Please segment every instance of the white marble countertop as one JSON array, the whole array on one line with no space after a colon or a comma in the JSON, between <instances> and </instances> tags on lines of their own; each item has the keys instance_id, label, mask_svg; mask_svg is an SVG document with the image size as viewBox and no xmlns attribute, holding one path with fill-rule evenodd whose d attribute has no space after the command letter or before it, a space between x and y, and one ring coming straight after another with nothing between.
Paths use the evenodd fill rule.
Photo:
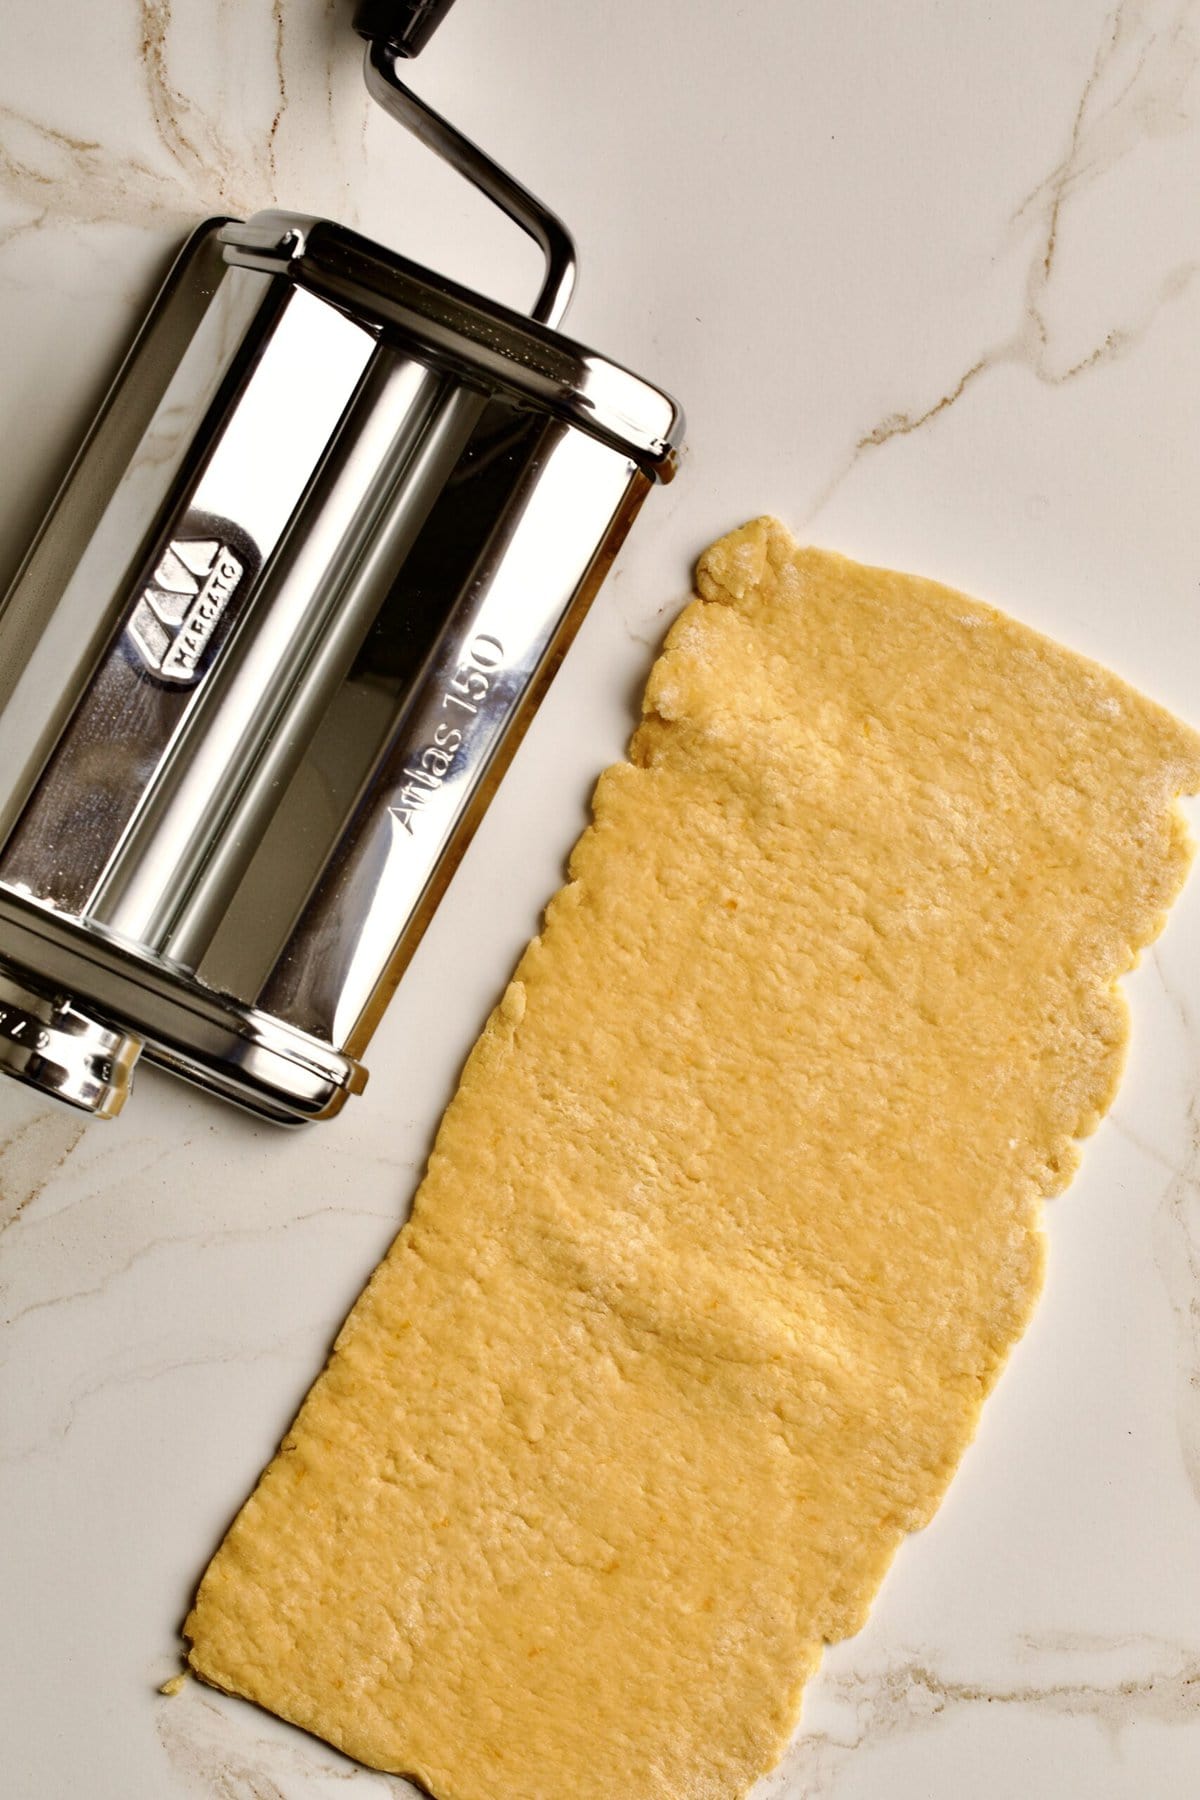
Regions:
<instances>
[{"instance_id":1,"label":"white marble countertop","mask_svg":"<svg viewBox=\"0 0 1200 1800\"><path fill-rule=\"evenodd\" d=\"M337 1324L399 1223L459 1064L560 875L598 769L622 750L652 653L707 540L766 509L819 542L964 586L1105 662L1186 716L1200 719L1200 136L1200 5L1168 0L889 4L889 0L662 0L568 7L541 0L463 0L419 66L419 86L564 213L584 248L573 332L680 394L691 424L679 480L652 497L514 765L373 1046L371 1088L336 1123L293 1137L256 1124L148 1069L120 1122L86 1125L11 1086L0 1092L2 1790L7 1800L296 1800L412 1792L195 1683L171 1701L154 1692L179 1666L178 1626L201 1567L317 1371ZM806 1699L805 1728L763 1800L1172 1800L1196 1793L1200 1741L1200 877L1128 987L1136 1033L1127 1080L1070 1193L1051 1205L1049 1287L938 1520L904 1549L864 1633L831 1653ZM195 217L278 202L339 217L515 302L532 292L537 264L522 240L367 105L344 0L6 0L0 66L0 391L3 573L9 573L172 250Z\"/></svg>"}]
</instances>

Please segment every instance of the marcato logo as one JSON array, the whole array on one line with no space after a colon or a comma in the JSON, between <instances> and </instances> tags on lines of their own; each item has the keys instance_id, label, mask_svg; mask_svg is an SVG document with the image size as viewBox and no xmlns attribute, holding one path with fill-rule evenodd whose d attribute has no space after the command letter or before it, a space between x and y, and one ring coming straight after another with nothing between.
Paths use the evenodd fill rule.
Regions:
<instances>
[{"instance_id":1,"label":"marcato logo","mask_svg":"<svg viewBox=\"0 0 1200 1800\"><path fill-rule=\"evenodd\" d=\"M128 634L146 666L161 679L184 684L196 679L201 658L244 573L243 563L221 539L211 537L173 540L161 558L151 580L138 599L128 626Z\"/></svg>"}]
</instances>

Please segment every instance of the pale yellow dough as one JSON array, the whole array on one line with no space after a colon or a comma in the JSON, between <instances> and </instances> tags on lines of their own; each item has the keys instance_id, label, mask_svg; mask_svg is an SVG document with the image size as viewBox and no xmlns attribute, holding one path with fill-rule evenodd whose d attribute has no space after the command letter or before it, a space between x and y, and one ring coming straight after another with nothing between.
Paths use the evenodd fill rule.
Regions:
<instances>
[{"instance_id":1,"label":"pale yellow dough","mask_svg":"<svg viewBox=\"0 0 1200 1800\"><path fill-rule=\"evenodd\" d=\"M206 1573L188 1626L192 1668L382 1769L412 1773L440 1800L727 1800L778 1759L823 1644L856 1631L902 1536L928 1522L976 1426L981 1402L1028 1317L1041 1277L1040 1198L1061 1188L1115 1091L1127 1027L1114 982L1159 929L1188 862L1174 795L1200 787L1200 738L1098 667L946 588L795 546L780 525L762 519L716 544L652 674L630 761L606 772L563 888L469 1060L407 1225L354 1310L291 1432Z\"/></svg>"}]
</instances>

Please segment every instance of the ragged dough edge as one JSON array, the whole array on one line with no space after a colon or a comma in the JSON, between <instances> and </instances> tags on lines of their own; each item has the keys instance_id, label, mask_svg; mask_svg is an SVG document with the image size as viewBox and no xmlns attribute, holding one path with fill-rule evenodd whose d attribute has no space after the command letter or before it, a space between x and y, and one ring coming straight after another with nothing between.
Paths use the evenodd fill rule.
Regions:
<instances>
[{"instance_id":1,"label":"ragged dough edge","mask_svg":"<svg viewBox=\"0 0 1200 1800\"><path fill-rule=\"evenodd\" d=\"M1200 794L1200 736L1192 733L1191 755L1181 755L1169 773L1166 795L1170 875L1161 904L1146 917L1135 941L1126 941L1119 967L1093 992L1097 1011L1111 1020L1112 1034L1095 1029L1095 1037L1102 1046L1093 1081L1071 1130L1063 1132L1050 1148L1042 1179L1031 1185L1031 1246L1037 1258L1023 1319L1018 1319L1003 1351L980 1376L978 1399L970 1434L949 1455L940 1488L931 1494L923 1519L896 1530L890 1547L880 1544L871 1577L860 1585L857 1608L844 1630L823 1640L828 1645L857 1634L865 1623L885 1576L906 1537L928 1525L936 1514L963 1457L976 1435L985 1403L1032 1319L1045 1279L1046 1259L1043 1202L1066 1190L1078 1170L1086 1140L1095 1133L1113 1104L1128 1060L1132 1014L1121 978L1137 967L1144 952L1161 934L1195 857L1198 844L1179 800ZM780 578L799 546L785 526L771 515L762 515L717 541L699 560L695 577L698 596L674 623L647 685L642 724L631 742L630 759L637 767L650 763L663 735L679 730L678 723L661 698L670 681L672 655L689 640L702 613L710 606L740 607L777 596ZM1029 626L1019 625L999 610L937 582L924 581L922 585L967 613L993 621L1058 651L1059 646ZM759 1770L760 1777L774 1768L801 1719L803 1690L822 1660L819 1648L792 1691L792 1729L778 1744L776 1756ZM1075 651L1075 657L1107 680L1111 672ZM825 550L822 558L845 567L864 567ZM1154 703L1146 701L1178 733L1180 722Z\"/></svg>"},{"instance_id":2,"label":"ragged dough edge","mask_svg":"<svg viewBox=\"0 0 1200 1800\"><path fill-rule=\"evenodd\" d=\"M785 525L771 515L760 515L715 542L697 561L696 598L678 616L651 671L643 703L643 720L631 739L629 758L635 769L646 769L661 751L663 740L685 729L664 698L671 685L675 655L690 644L707 608L715 605L738 610L776 598L782 576L801 548ZM1116 1027L1106 1063L1107 1074L1081 1109L1075 1128L1056 1141L1051 1154L1060 1167L1037 1191L1039 1198L1049 1198L1065 1189L1079 1166L1082 1142L1094 1134L1111 1105L1127 1062L1130 1036L1130 1010L1120 979L1139 965L1142 953L1160 936L1194 859L1198 845L1179 800L1200 793L1200 737L1154 702L1138 695L1143 706L1160 715L1175 735L1191 735L1191 755L1181 755L1169 771L1165 795L1173 877L1161 905L1148 917L1138 940L1124 945L1124 955L1111 980L1096 990L1096 1003L1110 1012ZM959 614L976 617L1058 655L1064 646L988 604L928 578L920 578L920 587L939 600L952 602ZM824 549L819 554L828 566L871 574L893 574ZM1115 679L1104 666L1073 650L1072 658L1105 680ZM593 800L593 819L598 822L604 807L604 776Z\"/></svg>"},{"instance_id":3,"label":"ragged dough edge","mask_svg":"<svg viewBox=\"0 0 1200 1800\"><path fill-rule=\"evenodd\" d=\"M1130 1008L1120 980L1139 965L1142 954L1161 934L1195 857L1198 843L1179 801L1200 794L1200 734L1139 693L1138 700L1182 740L1191 738L1188 747L1166 771L1165 801L1172 877L1160 906L1148 916L1136 941L1126 943L1122 960L1110 980L1095 990L1096 1003L1109 1011L1117 1027L1106 1063L1107 1078L1097 1082L1072 1131L1062 1135L1052 1149L1061 1166L1061 1176L1038 1188L1038 1198L1049 1198L1066 1189L1078 1168L1083 1142L1095 1133L1112 1104L1129 1056ZM630 761L641 768L648 765L663 736L679 731L680 723L663 704L663 691L669 686L674 655L688 644L704 611L713 605L739 609L777 596L782 574L790 568L801 547L785 525L772 515L760 515L715 542L699 559L696 570L697 599L684 609L672 626L649 678L643 708L643 722L631 740ZM1065 647L993 606L929 578L918 578L921 588L940 601L952 602L959 614L984 620L1056 655ZM830 567L888 576L894 571L857 563L835 552L821 550L820 557ZM1119 679L1093 659L1071 650L1072 659L1105 681Z\"/></svg>"},{"instance_id":4,"label":"ragged dough edge","mask_svg":"<svg viewBox=\"0 0 1200 1800\"><path fill-rule=\"evenodd\" d=\"M1096 1017L1093 1035L1102 1049L1073 1126L1052 1142L1038 1179L1029 1181L1031 1271L1027 1304L1002 1350L980 1374L971 1433L950 1450L921 1518L895 1525L890 1543L881 1541L848 1602L845 1627L816 1644L789 1697L790 1726L760 1776L773 1769L801 1718L803 1691L820 1664L822 1648L856 1634L863 1627L880 1586L906 1537L928 1525L936 1514L967 1449L974 1440L985 1403L1031 1320L1045 1280L1046 1259L1043 1202L1066 1190L1078 1170L1086 1140L1095 1134L1114 1101L1129 1055L1131 1014L1121 982L1162 931L1196 854L1197 844L1179 799L1200 793L1200 737L1195 734L1191 758L1181 756L1171 773L1166 795L1171 875L1162 904L1148 914L1135 941L1127 942L1118 968L1094 990ZM714 605L738 609L777 598L780 579L798 545L780 521L765 514L719 540L698 560L695 598L677 617L652 668L643 700L642 721L631 738L628 762L610 766L598 780L591 802L591 821L570 853L567 882L546 906L541 930L528 946L470 1058L493 1067L509 1054L528 1001L527 983L536 987L536 961L563 908L588 908L587 877L578 873L606 821L614 783L647 779L664 738L688 729L662 702L671 679L673 655L690 642L706 610ZM961 608L1059 652L1061 646L985 603L940 584L924 580L923 587ZM823 559L847 568L865 566L823 550ZM1113 679L1104 666L1071 652L1106 679ZM1180 721L1146 700L1179 733Z\"/></svg>"},{"instance_id":5,"label":"ragged dough edge","mask_svg":"<svg viewBox=\"0 0 1200 1800\"><path fill-rule=\"evenodd\" d=\"M1079 1162L1083 1141L1096 1130L1114 1097L1129 1050L1129 1006L1119 982L1163 929L1171 903L1181 888L1197 848L1177 798L1200 791L1200 737L1195 737L1191 750L1172 771L1168 813L1171 876L1161 905L1146 917L1113 976L1095 988L1097 1018L1107 1018L1112 1030L1094 1032L1103 1049L1074 1126L1055 1139L1040 1177L1029 1182L1031 1272L1027 1305L1002 1347L973 1380L977 1388L970 1432L951 1446L931 1479L930 1494L920 1516L891 1524L860 1558L844 1596L845 1618L839 1628L807 1648L786 1698L790 1722L757 1774L773 1769L799 1719L803 1690L820 1664L823 1646L857 1633L904 1538L933 1518L977 1428L983 1405L1031 1318L1043 1279L1045 1242L1041 1227L1041 1202L1066 1188ZM609 800L617 784L653 779L653 763L665 740L688 729L663 700L670 685L672 657L687 645L708 607L744 608L774 597L798 547L784 526L767 515L722 538L699 560L696 581L699 597L680 612L648 679L641 722L631 740L628 761L611 766L599 778L592 797L591 819L569 856L566 882L548 902L538 934L532 939L464 1064L460 1085L470 1074L497 1073L512 1053L529 1005L537 1005L541 955L564 912L589 908L592 896L585 866L610 817ZM317 1720L302 1696L288 1709L275 1700L262 1702L301 1728L312 1730L351 1756L363 1754L351 1737ZM444 1771L376 1762L372 1765L419 1782L430 1792L452 1797L454 1786ZM203 1661L193 1645L188 1654L190 1669L209 1684L233 1695L245 1692ZM934 583L923 584L977 615L1011 623L993 608ZM404 1246L406 1233L423 1217L421 1182L411 1220L388 1251L389 1258ZM430 1154L431 1169L442 1153L443 1123ZM318 1383L338 1360L343 1328ZM830 562L857 568L849 560L823 553ZM1039 636L1021 625L1022 636ZM366 1285L370 1290L384 1265ZM191 1615L183 1632L190 1637Z\"/></svg>"}]
</instances>

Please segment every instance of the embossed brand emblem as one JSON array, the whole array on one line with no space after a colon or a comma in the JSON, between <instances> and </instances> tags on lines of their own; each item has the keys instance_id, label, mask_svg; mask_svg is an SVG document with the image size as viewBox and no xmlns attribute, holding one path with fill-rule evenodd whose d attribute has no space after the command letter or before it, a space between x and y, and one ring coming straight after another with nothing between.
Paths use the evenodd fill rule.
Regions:
<instances>
[{"instance_id":1,"label":"embossed brand emblem","mask_svg":"<svg viewBox=\"0 0 1200 1800\"><path fill-rule=\"evenodd\" d=\"M177 684L196 680L200 659L243 575L243 564L230 548L216 537L174 540L162 556L151 580L139 597L128 626L128 634L145 665L160 678Z\"/></svg>"}]
</instances>

